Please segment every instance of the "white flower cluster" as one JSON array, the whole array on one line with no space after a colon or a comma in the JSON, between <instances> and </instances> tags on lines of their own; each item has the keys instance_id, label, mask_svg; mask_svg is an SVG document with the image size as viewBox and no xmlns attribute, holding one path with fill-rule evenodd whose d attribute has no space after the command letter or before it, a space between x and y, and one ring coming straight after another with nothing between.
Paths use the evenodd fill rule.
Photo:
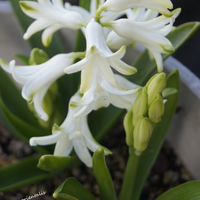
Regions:
<instances>
[{"instance_id":1,"label":"white flower cluster","mask_svg":"<svg viewBox=\"0 0 200 200\"><path fill-rule=\"evenodd\" d=\"M126 46L136 43L140 43L148 49L150 54L156 60L158 72L163 71L163 65L161 53L169 53L173 52L173 47L169 40L165 37L172 29L174 20L180 14L180 8L171 12L167 9L172 9L172 4L170 0L106 0L91 0L90 12L78 6L73 6L68 3L63 4L62 0L38 0L38 2L26 1L21 1L20 5L23 11L29 16L35 20L29 27L24 35L24 39L28 39L35 33L44 29L42 36L42 42L47 47L51 42L53 33L62 28L81 29L85 36L86 40L86 52L63 54L59 54L42 64L29 66L15 66L14 60L8 64L4 61L0 59L0 63L4 70L10 73L16 81L24 86L22 90L22 96L29 102L33 102L35 110L44 121L48 120L48 116L42 107L42 101L47 91L51 84L65 73L69 74L81 71L81 81L80 90L71 98L67 117L60 127L54 126L52 135L43 137L35 137L30 140L30 145L47 145L56 143L54 155L61 156L68 156L73 147L79 157L88 167L92 167L92 159L89 150L93 152L100 147L91 134L87 122L87 116L92 110L96 110L102 107L106 107L112 104L117 107L130 110L137 95L141 88L125 79L123 76L114 74L112 68L124 75L130 75L137 72L136 68L128 65L121 60L124 55L126 50ZM82 58L80 61L74 64L75 58ZM111 152L104 147L106 155ZM127 18L120 18L126 14ZM112 49L117 51L113 54ZM162 15L158 16L159 12Z\"/></svg>"}]
</instances>

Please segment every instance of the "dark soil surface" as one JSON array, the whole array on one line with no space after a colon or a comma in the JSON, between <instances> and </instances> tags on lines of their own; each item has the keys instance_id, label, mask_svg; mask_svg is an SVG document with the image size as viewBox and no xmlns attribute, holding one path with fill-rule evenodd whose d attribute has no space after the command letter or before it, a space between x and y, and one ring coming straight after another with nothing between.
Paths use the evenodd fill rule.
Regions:
<instances>
[{"instance_id":1,"label":"dark soil surface","mask_svg":"<svg viewBox=\"0 0 200 200\"><path fill-rule=\"evenodd\" d=\"M189 173L178 158L173 150L170 146L168 142L165 142L157 159L152 169L146 182L141 196L141 200L153 200L165 191L182 183L193 180ZM83 166L80 168L75 168L70 172L60 174L54 179L47 180L33 185L27 186L17 190L9 192L0 193L0 200L19 200L27 198L32 195L43 191L47 194L34 199L41 200L53 200L52 194L59 185L68 177L74 176L83 184L85 188L95 195L98 199L99 194L99 190L96 181L95 181L92 169ZM118 195L122 182L125 168L128 157L128 149L125 143L124 139L125 135L122 124L119 123L108 135L101 143L102 144L110 149L114 154L106 157L106 161L110 172L113 179L114 185ZM0 124L0 167L3 167L19 160L30 155L34 154L34 151L26 144L17 139L12 135Z\"/></svg>"}]
</instances>

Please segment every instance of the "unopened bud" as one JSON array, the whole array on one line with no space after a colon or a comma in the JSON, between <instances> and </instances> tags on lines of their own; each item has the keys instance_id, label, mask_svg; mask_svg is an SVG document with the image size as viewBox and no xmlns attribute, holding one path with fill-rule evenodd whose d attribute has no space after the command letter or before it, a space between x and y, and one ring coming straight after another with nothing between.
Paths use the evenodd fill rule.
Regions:
<instances>
[{"instance_id":1,"label":"unopened bud","mask_svg":"<svg viewBox=\"0 0 200 200\"><path fill-rule=\"evenodd\" d=\"M145 116L147 112L148 108L148 100L147 89L148 88L144 87L139 94L136 99L133 105L133 126L135 126L137 121L138 117L143 116Z\"/></svg>"},{"instance_id":2,"label":"unopened bud","mask_svg":"<svg viewBox=\"0 0 200 200\"><path fill-rule=\"evenodd\" d=\"M148 101L148 105L150 106L157 96L157 95L161 93L166 86L166 74L164 73L160 73L155 75L148 81L147 85Z\"/></svg>"},{"instance_id":3,"label":"unopened bud","mask_svg":"<svg viewBox=\"0 0 200 200\"><path fill-rule=\"evenodd\" d=\"M48 56L42 49L34 48L31 52L30 54L29 65L38 65L43 63L49 60L49 57Z\"/></svg>"},{"instance_id":4,"label":"unopened bud","mask_svg":"<svg viewBox=\"0 0 200 200\"><path fill-rule=\"evenodd\" d=\"M150 106L149 111L149 118L150 118L152 122L157 123L160 121L162 116L164 112L164 105L163 100L160 94L158 94L157 97Z\"/></svg>"},{"instance_id":5,"label":"unopened bud","mask_svg":"<svg viewBox=\"0 0 200 200\"><path fill-rule=\"evenodd\" d=\"M128 111L124 118L124 119L123 123L126 135L126 143L129 147L133 147L133 127L134 129L132 122L132 110L131 110L129 111Z\"/></svg>"},{"instance_id":6,"label":"unopened bud","mask_svg":"<svg viewBox=\"0 0 200 200\"><path fill-rule=\"evenodd\" d=\"M141 152L145 150L146 149L150 138L154 128L153 124L149 118L140 116L138 119L133 133L134 135L134 148L135 148L137 152Z\"/></svg>"}]
</instances>

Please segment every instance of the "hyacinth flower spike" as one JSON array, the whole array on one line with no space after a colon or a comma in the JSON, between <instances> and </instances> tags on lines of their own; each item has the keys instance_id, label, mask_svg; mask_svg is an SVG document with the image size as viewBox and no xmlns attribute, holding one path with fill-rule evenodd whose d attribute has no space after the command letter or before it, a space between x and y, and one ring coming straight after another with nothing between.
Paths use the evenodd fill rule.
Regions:
<instances>
[{"instance_id":1,"label":"hyacinth flower spike","mask_svg":"<svg viewBox=\"0 0 200 200\"><path fill-rule=\"evenodd\" d=\"M103 27L92 19L90 23L86 26L86 38L87 44L86 55L84 59L70 66L65 68L65 72L69 74L74 72L81 71L81 83L80 90L82 94L89 90L95 81L98 74L102 77L110 84L114 86L118 86L115 76L110 67L111 66L116 70L123 74L128 75L136 73L136 68L128 65L121 60L125 53L125 47L122 47L121 49L114 53L107 47L104 34Z\"/></svg>"},{"instance_id":2,"label":"hyacinth flower spike","mask_svg":"<svg viewBox=\"0 0 200 200\"><path fill-rule=\"evenodd\" d=\"M135 21L140 22L147 21L156 18L159 13L155 11L148 9L147 10L144 8L133 8L135 9L130 9L126 10L126 13L125 13L128 19L132 20L130 21ZM109 47L110 48L114 50L121 48L121 46L126 45L124 46L128 46L134 43L133 42L133 41L122 37L120 36L112 30L113 31L110 31L106 39L106 42ZM107 21L109 21L108 19Z\"/></svg>"},{"instance_id":3,"label":"hyacinth flower spike","mask_svg":"<svg viewBox=\"0 0 200 200\"><path fill-rule=\"evenodd\" d=\"M161 53L165 53L169 54L174 52L174 49L170 41L166 38L164 37L171 31L173 24L174 20L179 14L181 10L177 9L173 11L173 17L169 18L162 16L157 17L157 18L142 22L136 22L129 19L120 19L113 22L107 23L107 26L110 26L115 32L117 34L123 38L130 40L130 41L139 43L143 45L148 49L155 59L156 61L158 72L162 72L163 68L163 63L161 55Z\"/></svg>"},{"instance_id":4,"label":"hyacinth flower spike","mask_svg":"<svg viewBox=\"0 0 200 200\"><path fill-rule=\"evenodd\" d=\"M77 120L74 120L73 116L77 110L72 110L69 105L68 114L65 120L60 127L56 125L54 125L53 130L53 134L49 136L39 137L34 137L30 139L30 144L31 146L42 145L48 145L56 143L56 146L54 151L54 155L57 156L69 156L73 148L80 159L83 162L89 167L92 167L92 158L90 154L88 149L89 149L93 152L95 152L100 147L104 149L106 155L111 154L111 152L106 148L97 143L93 137L89 129L87 121L87 116L84 117ZM71 99L70 102L75 101L79 101L81 97L77 92Z\"/></svg>"},{"instance_id":5,"label":"hyacinth flower spike","mask_svg":"<svg viewBox=\"0 0 200 200\"><path fill-rule=\"evenodd\" d=\"M29 39L32 35L41 30L45 29L45 30L42 35L42 41L44 45L44 46L48 46L50 44L52 37L53 33L62 28L68 28L77 30L78 29L85 25L86 23L82 17L78 12L66 10L64 6L62 0L38 0L38 2L28 1L20 1L20 5L23 12L30 17L36 19L29 27L24 35L24 39Z\"/></svg>"},{"instance_id":6,"label":"hyacinth flower spike","mask_svg":"<svg viewBox=\"0 0 200 200\"><path fill-rule=\"evenodd\" d=\"M33 102L34 103L34 107L38 115L42 120L46 121L48 120L48 116L45 112L42 107L42 102L45 95L48 89L54 81L55 81L59 78L64 75L64 68L65 68L73 63L75 59L81 55L83 54L81 53L70 53L68 54L60 54L55 56L51 59L48 61L44 63L39 65L23 66L15 66L15 62L14 60L9 63L9 65L4 61L0 58L0 64L4 70L8 72L9 73L11 73L15 81L23 85L22 91L22 95L24 99L26 99L29 103Z\"/></svg>"},{"instance_id":7,"label":"hyacinth flower spike","mask_svg":"<svg viewBox=\"0 0 200 200\"><path fill-rule=\"evenodd\" d=\"M83 96L79 102L74 102L73 100L70 104L70 105L72 109L81 108L74 114L74 118L77 119L89 114L92 110L98 110L98 109L103 107L107 107L111 104L115 106L116 107L128 110L130 110L135 99L141 89L141 87L129 81L122 76L120 75L115 75L115 77L118 83L119 83L119 87L115 87L106 82L106 80L99 78L92 86L87 92L85 92Z\"/></svg>"}]
</instances>

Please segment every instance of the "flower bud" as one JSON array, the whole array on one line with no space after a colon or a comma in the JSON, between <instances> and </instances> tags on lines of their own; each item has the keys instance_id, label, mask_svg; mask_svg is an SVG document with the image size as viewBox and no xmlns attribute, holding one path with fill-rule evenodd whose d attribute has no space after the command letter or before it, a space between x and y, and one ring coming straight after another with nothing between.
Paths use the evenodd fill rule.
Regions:
<instances>
[{"instance_id":1,"label":"flower bud","mask_svg":"<svg viewBox=\"0 0 200 200\"><path fill-rule=\"evenodd\" d=\"M133 105L133 126L135 126L137 121L138 117L143 116L145 116L147 112L148 108L148 100L147 89L148 88L144 87L139 94L136 99Z\"/></svg>"},{"instance_id":2,"label":"flower bud","mask_svg":"<svg viewBox=\"0 0 200 200\"><path fill-rule=\"evenodd\" d=\"M147 86L148 100L148 105L150 106L157 96L157 95L161 93L166 86L166 74L164 73L161 73L154 75L148 82L146 86Z\"/></svg>"},{"instance_id":3,"label":"flower bud","mask_svg":"<svg viewBox=\"0 0 200 200\"><path fill-rule=\"evenodd\" d=\"M123 123L126 135L126 143L129 147L133 147L133 127L134 129L132 122L132 110L131 110L129 111L128 111L124 118L124 119Z\"/></svg>"},{"instance_id":4,"label":"flower bud","mask_svg":"<svg viewBox=\"0 0 200 200\"><path fill-rule=\"evenodd\" d=\"M149 118L141 116L141 117L138 118L136 125L134 129L133 136L134 134L134 147L138 153L144 151L147 147L148 143L154 128L153 125L153 124Z\"/></svg>"},{"instance_id":5,"label":"flower bud","mask_svg":"<svg viewBox=\"0 0 200 200\"><path fill-rule=\"evenodd\" d=\"M49 57L48 56L42 49L34 48L31 52L30 54L29 65L38 65L43 63L49 60Z\"/></svg>"},{"instance_id":6,"label":"flower bud","mask_svg":"<svg viewBox=\"0 0 200 200\"><path fill-rule=\"evenodd\" d=\"M152 122L157 123L160 121L162 116L164 112L164 105L163 100L160 94L158 94L157 97L150 106L149 111L149 118L150 118Z\"/></svg>"}]
</instances>

